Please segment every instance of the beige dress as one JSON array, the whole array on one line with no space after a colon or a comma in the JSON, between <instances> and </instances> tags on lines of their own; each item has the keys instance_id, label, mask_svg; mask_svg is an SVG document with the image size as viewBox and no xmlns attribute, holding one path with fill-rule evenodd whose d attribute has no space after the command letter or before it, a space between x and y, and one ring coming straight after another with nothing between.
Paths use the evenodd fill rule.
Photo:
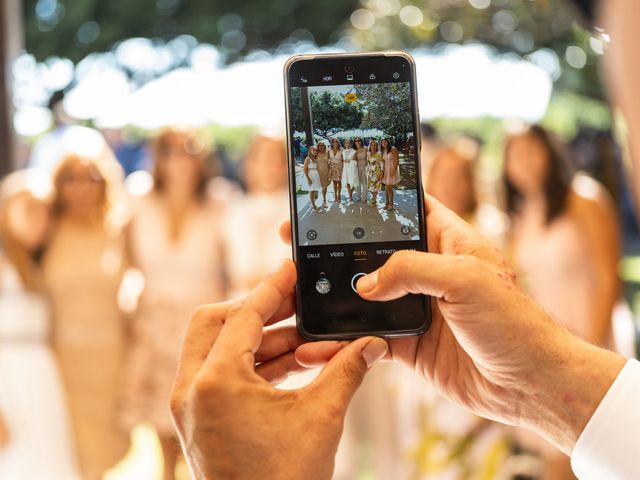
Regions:
<instances>
[{"instance_id":1,"label":"beige dress","mask_svg":"<svg viewBox=\"0 0 640 480\"><path fill-rule=\"evenodd\" d=\"M84 227L63 220L59 225L47 250L43 265L46 282L51 295L53 311L53 346L59 360L64 383L67 390L70 413L82 476L88 479L100 478L103 472L113 466L123 457L129 446L127 433L118 428L116 404L122 365L125 337L122 319L117 304L117 295L124 268L124 241L122 233L116 231L109 233L102 227Z\"/></svg>"},{"instance_id":2,"label":"beige dress","mask_svg":"<svg viewBox=\"0 0 640 480\"><path fill-rule=\"evenodd\" d=\"M219 209L209 200L184 220L180 237L176 239L171 239L168 216L159 196L154 192L137 200L130 226L130 236L132 259L144 276L145 287L140 299L138 311L134 324L133 346L128 356L126 377L123 395L124 422L131 426L141 422L151 422L161 435L174 435L174 429L168 410L169 395L175 376L184 334L192 311L198 305L219 301L223 298L222 273L219 234Z\"/></svg>"},{"instance_id":3,"label":"beige dress","mask_svg":"<svg viewBox=\"0 0 640 480\"><path fill-rule=\"evenodd\" d=\"M322 153L318 152L316 159L318 167L318 172L320 176L320 180L323 188L327 187L330 183L329 168L329 157L327 153Z\"/></svg>"}]
</instances>

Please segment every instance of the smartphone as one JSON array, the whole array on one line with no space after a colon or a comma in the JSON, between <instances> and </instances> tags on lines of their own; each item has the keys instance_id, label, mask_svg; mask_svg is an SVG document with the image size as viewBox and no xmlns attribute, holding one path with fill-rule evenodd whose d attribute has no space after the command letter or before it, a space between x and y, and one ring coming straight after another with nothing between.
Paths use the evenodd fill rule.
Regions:
<instances>
[{"instance_id":1,"label":"smartphone","mask_svg":"<svg viewBox=\"0 0 640 480\"><path fill-rule=\"evenodd\" d=\"M414 59L404 52L379 52L362 54L327 54L294 56L286 62L284 73L293 256L297 266L296 305L297 328L302 336L311 340L353 338L368 335L388 337L423 334L431 324L429 296L410 294L392 301L374 302L364 300L355 292L358 278L379 268L397 250L427 251L423 195L419 158L420 144Z\"/></svg>"}]
</instances>

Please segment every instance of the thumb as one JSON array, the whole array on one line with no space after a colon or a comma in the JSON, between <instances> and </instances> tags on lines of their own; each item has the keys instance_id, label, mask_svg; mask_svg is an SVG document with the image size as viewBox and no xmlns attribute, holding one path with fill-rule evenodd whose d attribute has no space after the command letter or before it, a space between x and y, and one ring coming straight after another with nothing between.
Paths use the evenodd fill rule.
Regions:
<instances>
[{"instance_id":1,"label":"thumb","mask_svg":"<svg viewBox=\"0 0 640 480\"><path fill-rule=\"evenodd\" d=\"M317 378L310 386L313 394L336 405L345 413L351 399L361 383L369 368L386 355L389 347L384 339L376 337L363 337L349 344L340 350L325 366Z\"/></svg>"},{"instance_id":2,"label":"thumb","mask_svg":"<svg viewBox=\"0 0 640 480\"><path fill-rule=\"evenodd\" d=\"M359 279L356 287L359 294L362 298L372 301L387 301L402 297L408 293L429 295L450 301L464 291L475 288L478 282L480 261L469 255L449 255L411 251L398 251L391 256L384 265L377 270Z\"/></svg>"}]
</instances>

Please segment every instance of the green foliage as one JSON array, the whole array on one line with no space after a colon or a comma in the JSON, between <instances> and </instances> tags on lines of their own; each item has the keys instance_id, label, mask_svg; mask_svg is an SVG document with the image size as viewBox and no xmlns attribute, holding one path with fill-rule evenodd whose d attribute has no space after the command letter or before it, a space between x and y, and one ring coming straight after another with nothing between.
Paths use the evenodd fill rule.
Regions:
<instances>
[{"instance_id":1,"label":"green foliage","mask_svg":"<svg viewBox=\"0 0 640 480\"><path fill-rule=\"evenodd\" d=\"M328 139L340 132L353 129L360 127L363 119L363 111L360 102L347 103L343 95L327 91L321 92L311 92L310 99L313 122L314 133L326 139Z\"/></svg>"},{"instance_id":2,"label":"green foliage","mask_svg":"<svg viewBox=\"0 0 640 480\"><path fill-rule=\"evenodd\" d=\"M141 37L168 40L184 34L194 36L198 41L220 45L228 63L255 49L270 49L286 41L311 40L323 45L336 41L336 32L358 5L356 0L183 0L57 0L58 10L47 20L35 14L38 0L24 0L23 7L27 50L41 60L54 55L78 61L91 52L108 50L119 41L134 37ZM78 39L78 32L84 23L94 20L99 26L99 34L93 42L83 43ZM233 30L241 31L241 35L232 42L223 42L223 34Z\"/></svg>"},{"instance_id":3,"label":"green foliage","mask_svg":"<svg viewBox=\"0 0 640 480\"><path fill-rule=\"evenodd\" d=\"M291 118L292 126L292 130L295 131L300 132L304 130L304 121L302 107L301 95L301 91L300 87L291 87L290 106Z\"/></svg>"},{"instance_id":4,"label":"green foliage","mask_svg":"<svg viewBox=\"0 0 640 480\"><path fill-rule=\"evenodd\" d=\"M413 123L409 83L392 83L390 84L373 84L356 86L355 90L358 95L358 102L366 106L366 112L360 128L373 128L382 130L384 134L394 138L404 136L413 131Z\"/></svg>"},{"instance_id":5,"label":"green foliage","mask_svg":"<svg viewBox=\"0 0 640 480\"><path fill-rule=\"evenodd\" d=\"M611 128L612 123L611 116L611 112L607 104L598 100L564 90L553 95L543 121L543 125L557 133L566 139L571 139L577 132L580 127L588 127L605 130Z\"/></svg>"}]
</instances>

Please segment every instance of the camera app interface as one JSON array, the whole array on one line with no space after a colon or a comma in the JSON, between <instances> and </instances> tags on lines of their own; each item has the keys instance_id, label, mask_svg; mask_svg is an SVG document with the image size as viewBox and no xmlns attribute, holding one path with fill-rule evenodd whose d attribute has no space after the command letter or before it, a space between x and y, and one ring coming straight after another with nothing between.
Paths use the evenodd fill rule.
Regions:
<instances>
[{"instance_id":1,"label":"camera app interface","mask_svg":"<svg viewBox=\"0 0 640 480\"><path fill-rule=\"evenodd\" d=\"M363 83L312 85L304 79L290 90L290 135L295 192L294 202L297 216L298 256L304 327L311 333L336 332L352 333L357 331L378 332L413 328L424 320L424 298L413 294L391 302L378 303L368 302L357 295L355 286L359 277L380 267L396 251L402 249L417 249L425 243L421 236L417 150L412 85L406 77L400 80ZM396 74L389 79L399 79Z\"/></svg>"},{"instance_id":2,"label":"camera app interface","mask_svg":"<svg viewBox=\"0 0 640 480\"><path fill-rule=\"evenodd\" d=\"M294 87L291 92L293 145L299 245L326 245L419 240L416 146L410 87L410 82Z\"/></svg>"}]
</instances>

